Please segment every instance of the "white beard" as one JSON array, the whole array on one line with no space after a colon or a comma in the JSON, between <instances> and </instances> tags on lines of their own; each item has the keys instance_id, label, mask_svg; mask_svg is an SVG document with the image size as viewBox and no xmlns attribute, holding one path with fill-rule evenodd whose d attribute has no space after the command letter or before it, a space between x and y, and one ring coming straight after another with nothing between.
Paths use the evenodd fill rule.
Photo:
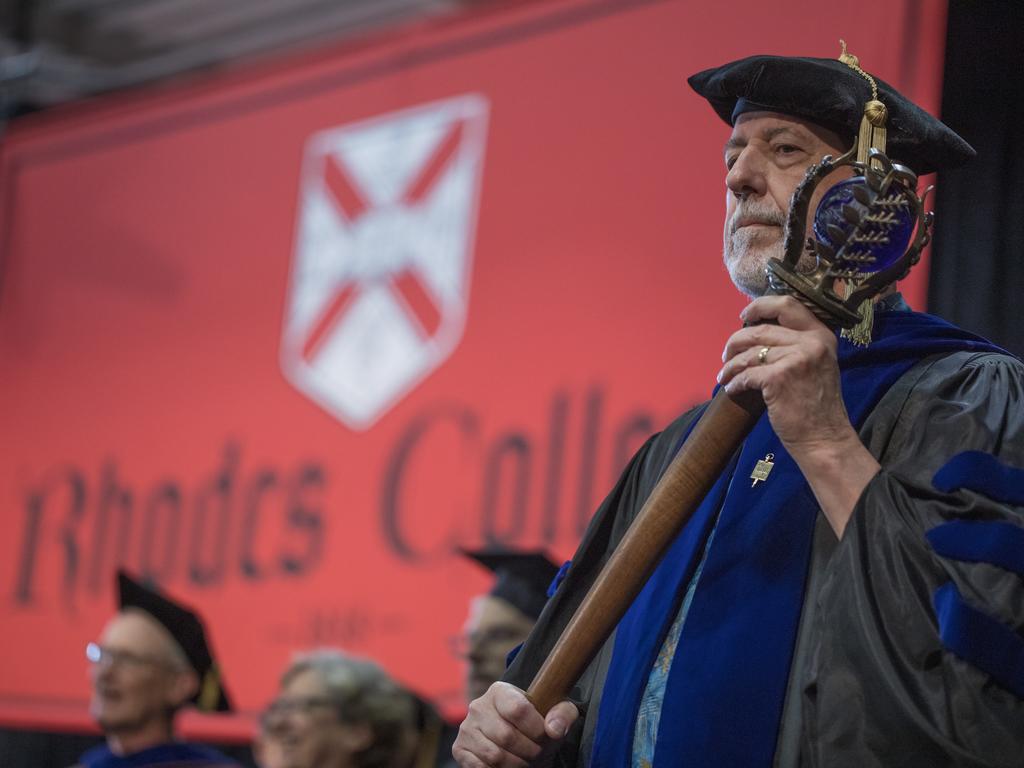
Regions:
<instances>
[{"instance_id":1,"label":"white beard","mask_svg":"<svg viewBox=\"0 0 1024 768\"><path fill-rule=\"evenodd\" d=\"M743 227L725 238L723 259L732 281L739 290L751 298L762 296L768 292L767 265L770 258L782 259L784 252L784 237L781 229L762 227Z\"/></svg>"},{"instance_id":2,"label":"white beard","mask_svg":"<svg viewBox=\"0 0 1024 768\"><path fill-rule=\"evenodd\" d=\"M748 197L739 201L725 227L723 250L723 260L733 282L740 291L753 298L765 295L768 289L766 270L769 258L782 259L784 252L784 228L786 220L785 214L772 204L762 199ZM758 221L771 226L752 226L738 227L739 222L745 219Z\"/></svg>"}]
</instances>

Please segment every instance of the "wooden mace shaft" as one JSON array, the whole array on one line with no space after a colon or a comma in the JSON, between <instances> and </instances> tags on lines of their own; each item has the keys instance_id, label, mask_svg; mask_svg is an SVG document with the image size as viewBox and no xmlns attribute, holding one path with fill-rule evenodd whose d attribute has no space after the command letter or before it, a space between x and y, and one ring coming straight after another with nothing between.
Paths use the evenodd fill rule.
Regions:
<instances>
[{"instance_id":1,"label":"wooden mace shaft","mask_svg":"<svg viewBox=\"0 0 1024 768\"><path fill-rule=\"evenodd\" d=\"M645 584L669 546L697 509L765 409L758 393L748 393L740 403L720 389L661 478L577 610L528 689L527 696L540 713L545 714L557 703L564 699L596 655Z\"/></svg>"}]
</instances>

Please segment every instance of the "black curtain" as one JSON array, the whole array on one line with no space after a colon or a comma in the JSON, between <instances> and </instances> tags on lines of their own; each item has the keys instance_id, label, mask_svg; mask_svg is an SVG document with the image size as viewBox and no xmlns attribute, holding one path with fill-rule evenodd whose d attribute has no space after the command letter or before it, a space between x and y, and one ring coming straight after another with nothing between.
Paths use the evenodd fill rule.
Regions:
<instances>
[{"instance_id":1,"label":"black curtain","mask_svg":"<svg viewBox=\"0 0 1024 768\"><path fill-rule=\"evenodd\" d=\"M79 734L0 728L0 765L4 768L63 768L74 765L84 752L102 742L102 737Z\"/></svg>"},{"instance_id":2,"label":"black curtain","mask_svg":"<svg viewBox=\"0 0 1024 768\"><path fill-rule=\"evenodd\" d=\"M942 120L975 147L979 156L962 168L940 173L935 204L936 220L927 310L998 343L1019 356L1024 356L1024 169L1024 59L1021 42L1024 37L1024 3L1019 0L950 0L942 99Z\"/></svg>"}]
</instances>

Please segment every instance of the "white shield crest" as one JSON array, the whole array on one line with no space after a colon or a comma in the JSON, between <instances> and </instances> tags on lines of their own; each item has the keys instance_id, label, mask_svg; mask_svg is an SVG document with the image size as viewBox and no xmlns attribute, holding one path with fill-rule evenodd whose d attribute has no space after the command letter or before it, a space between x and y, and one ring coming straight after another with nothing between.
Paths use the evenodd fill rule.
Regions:
<instances>
[{"instance_id":1,"label":"white shield crest","mask_svg":"<svg viewBox=\"0 0 1024 768\"><path fill-rule=\"evenodd\" d=\"M302 392L353 429L366 429L450 355L462 336L468 301L472 248L486 129L487 101L480 95L470 94L319 132L308 140L304 154L295 249L283 333L281 360L285 376Z\"/></svg>"}]
</instances>

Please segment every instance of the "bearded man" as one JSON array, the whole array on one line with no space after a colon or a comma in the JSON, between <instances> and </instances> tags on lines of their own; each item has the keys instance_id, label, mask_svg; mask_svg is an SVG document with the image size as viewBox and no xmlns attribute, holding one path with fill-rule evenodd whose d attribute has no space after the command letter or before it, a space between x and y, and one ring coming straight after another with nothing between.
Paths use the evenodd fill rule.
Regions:
<instances>
[{"instance_id":1,"label":"bearded man","mask_svg":"<svg viewBox=\"0 0 1024 768\"><path fill-rule=\"evenodd\" d=\"M893 287L876 296L873 339L866 349L840 338L793 297L768 294L767 264L783 254L784 226L793 194L811 166L852 147L869 100L877 98L888 112L888 156L922 174L965 162L975 153L960 137L891 88L848 61L755 56L691 76L689 83L733 129L724 147L726 194L723 261L735 286L753 299L740 316L746 325L726 341L718 383L732 395L757 390L767 410L676 540L569 697L546 712L537 712L523 693L705 406L685 414L642 446L598 511L563 580L504 679L472 703L452 752L463 767L540 765L595 766L1001 766L1019 765L1024 744L1024 516L1024 441L1024 364L986 342L931 316L912 312ZM769 458L773 468L767 477L750 473Z\"/></svg>"}]
</instances>

